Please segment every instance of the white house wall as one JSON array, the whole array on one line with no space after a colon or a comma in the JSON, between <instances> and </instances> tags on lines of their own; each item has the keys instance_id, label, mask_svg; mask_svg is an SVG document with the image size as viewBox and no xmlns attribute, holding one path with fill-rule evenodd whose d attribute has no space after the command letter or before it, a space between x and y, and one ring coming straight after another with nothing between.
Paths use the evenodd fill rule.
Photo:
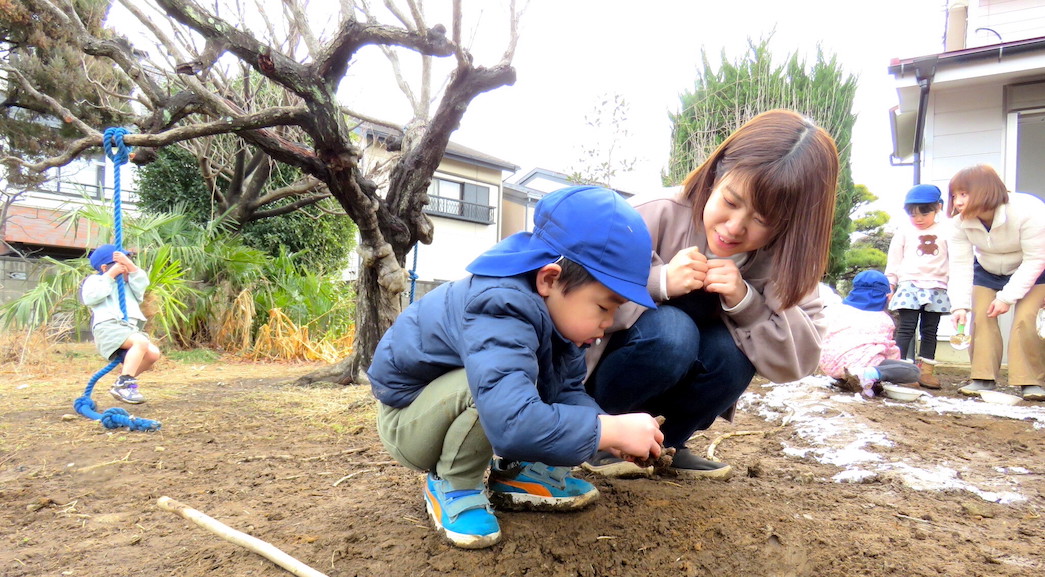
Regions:
<instances>
[{"instance_id":1,"label":"white house wall","mask_svg":"<svg viewBox=\"0 0 1045 577\"><path fill-rule=\"evenodd\" d=\"M1045 29L1045 4L1039 0L971 0L969 4L969 25L967 33L967 48L996 44L1000 41L1008 42L1041 36L1041 31ZM984 30L976 31L983 28L993 30L997 35Z\"/></svg>"},{"instance_id":2,"label":"white house wall","mask_svg":"<svg viewBox=\"0 0 1045 577\"><path fill-rule=\"evenodd\" d=\"M1005 140L1003 90L1002 86L978 85L934 92L931 121L926 123L925 149L927 153L926 175L930 175L930 181L945 190L947 182L959 170L970 165L984 163L992 165L999 171L1003 170L1003 153Z\"/></svg>"},{"instance_id":3,"label":"white house wall","mask_svg":"<svg viewBox=\"0 0 1045 577\"><path fill-rule=\"evenodd\" d=\"M480 254L497 242L497 224L484 225L433 216L435 242L431 245L417 245L417 274L420 280L441 282L454 280L467 275L466 266ZM414 252L407 256L406 266L410 270L414 265Z\"/></svg>"}]
</instances>

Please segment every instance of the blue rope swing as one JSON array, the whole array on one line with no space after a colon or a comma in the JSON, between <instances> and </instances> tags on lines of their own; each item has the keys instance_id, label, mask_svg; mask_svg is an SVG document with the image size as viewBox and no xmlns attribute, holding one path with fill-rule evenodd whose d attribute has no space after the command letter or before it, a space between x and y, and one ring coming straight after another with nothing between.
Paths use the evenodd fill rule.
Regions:
<instances>
[{"instance_id":1,"label":"blue rope swing","mask_svg":"<svg viewBox=\"0 0 1045 577\"><path fill-rule=\"evenodd\" d=\"M415 300L415 294L416 282L419 278L417 271L417 262L420 243L416 243L413 252L413 267L408 272L410 281L409 302L411 305Z\"/></svg>"},{"instance_id":2,"label":"blue rope swing","mask_svg":"<svg viewBox=\"0 0 1045 577\"><path fill-rule=\"evenodd\" d=\"M93 375L88 382L83 395L74 401L74 408L78 413L93 420L99 420L108 430L125 427L135 431L156 431L162 426L160 422L131 416L125 409L118 407L109 408L103 413L97 413L95 403L91 398L94 387L99 380L124 361L126 350L121 349L112 361ZM122 140L127 131L122 128L109 128L103 134L103 146L106 156L114 162L114 244L119 252L123 252L121 182L121 166L129 161L129 148ZM125 322L128 319L126 307L125 284L122 275L116 278L120 308Z\"/></svg>"}]
</instances>

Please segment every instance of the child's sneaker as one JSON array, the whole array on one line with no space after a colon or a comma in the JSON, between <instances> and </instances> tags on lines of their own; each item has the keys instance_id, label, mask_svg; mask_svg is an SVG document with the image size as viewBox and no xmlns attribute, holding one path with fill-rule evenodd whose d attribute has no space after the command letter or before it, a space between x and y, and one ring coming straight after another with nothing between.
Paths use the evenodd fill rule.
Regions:
<instances>
[{"instance_id":1,"label":"child's sneaker","mask_svg":"<svg viewBox=\"0 0 1045 577\"><path fill-rule=\"evenodd\" d=\"M488 482L491 502L498 508L513 510L527 510L560 511L581 509L597 499L600 493L592 484L571 476L569 467L553 467L536 462L512 461L493 459Z\"/></svg>"},{"instance_id":2,"label":"child's sneaker","mask_svg":"<svg viewBox=\"0 0 1045 577\"><path fill-rule=\"evenodd\" d=\"M879 371L874 367L867 367L859 372L859 382L862 389L862 394L867 397L874 397L876 392L875 385L878 385L881 375Z\"/></svg>"},{"instance_id":3,"label":"child's sneaker","mask_svg":"<svg viewBox=\"0 0 1045 577\"><path fill-rule=\"evenodd\" d=\"M489 500L482 489L464 490L454 490L448 481L439 478L433 473L428 474L424 491L426 509L437 530L447 538L453 545L467 549L477 549L492 546L499 541L501 535L498 522L494 515Z\"/></svg>"},{"instance_id":4,"label":"child's sneaker","mask_svg":"<svg viewBox=\"0 0 1045 577\"><path fill-rule=\"evenodd\" d=\"M111 395L121 401L132 404L140 404L146 402L145 398L138 390L138 384L135 378L128 375L121 375L110 390Z\"/></svg>"}]
</instances>

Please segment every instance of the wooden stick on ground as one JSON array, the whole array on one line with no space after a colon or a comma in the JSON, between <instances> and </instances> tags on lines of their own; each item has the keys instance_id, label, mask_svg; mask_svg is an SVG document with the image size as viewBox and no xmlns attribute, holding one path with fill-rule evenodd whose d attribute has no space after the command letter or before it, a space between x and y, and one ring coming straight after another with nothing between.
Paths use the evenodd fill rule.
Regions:
<instances>
[{"instance_id":1,"label":"wooden stick on ground","mask_svg":"<svg viewBox=\"0 0 1045 577\"><path fill-rule=\"evenodd\" d=\"M271 544L234 529L217 520L168 497L164 496L159 498L157 504L161 509L172 512L216 534L226 540L244 547L268 559L298 577L327 577L326 575L297 560Z\"/></svg>"}]
</instances>

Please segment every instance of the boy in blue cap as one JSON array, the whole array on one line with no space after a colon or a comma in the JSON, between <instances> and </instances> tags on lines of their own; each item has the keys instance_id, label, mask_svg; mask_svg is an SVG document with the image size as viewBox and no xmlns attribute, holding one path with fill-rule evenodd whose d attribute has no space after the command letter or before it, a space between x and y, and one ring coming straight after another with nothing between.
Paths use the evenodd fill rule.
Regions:
<instances>
[{"instance_id":1,"label":"boy in blue cap","mask_svg":"<svg viewBox=\"0 0 1045 577\"><path fill-rule=\"evenodd\" d=\"M442 285L406 309L381 339L368 372L374 396L380 401L377 424L384 447L403 465L428 473L424 489L425 506L436 528L454 545L464 548L486 548L500 541L500 529L490 502L504 509L571 510L586 506L599 496L593 485L570 475L570 469L604 449L624 458L658 457L663 436L653 416L641 413L608 416L584 390L584 348L603 336L619 306L629 300L654 309L646 284L652 251L651 238L641 216L616 193L600 187L580 186L561 189L542 198L535 208L533 232L517 233L492 247L466 267L472 276Z\"/></svg>"},{"instance_id":2,"label":"boy in blue cap","mask_svg":"<svg viewBox=\"0 0 1045 577\"><path fill-rule=\"evenodd\" d=\"M111 244L104 244L95 249L89 257L92 267L99 272L88 277L81 286L81 299L92 311L92 332L98 352L107 360L114 360L121 350L125 350L122 373L109 391L118 400L133 404L144 403L146 399L138 390L137 376L150 368L160 358L160 350L142 330L147 320L140 307L149 283L149 275L134 264L128 256ZM126 316L121 308L117 279L122 276L124 283L124 300Z\"/></svg>"}]
</instances>

